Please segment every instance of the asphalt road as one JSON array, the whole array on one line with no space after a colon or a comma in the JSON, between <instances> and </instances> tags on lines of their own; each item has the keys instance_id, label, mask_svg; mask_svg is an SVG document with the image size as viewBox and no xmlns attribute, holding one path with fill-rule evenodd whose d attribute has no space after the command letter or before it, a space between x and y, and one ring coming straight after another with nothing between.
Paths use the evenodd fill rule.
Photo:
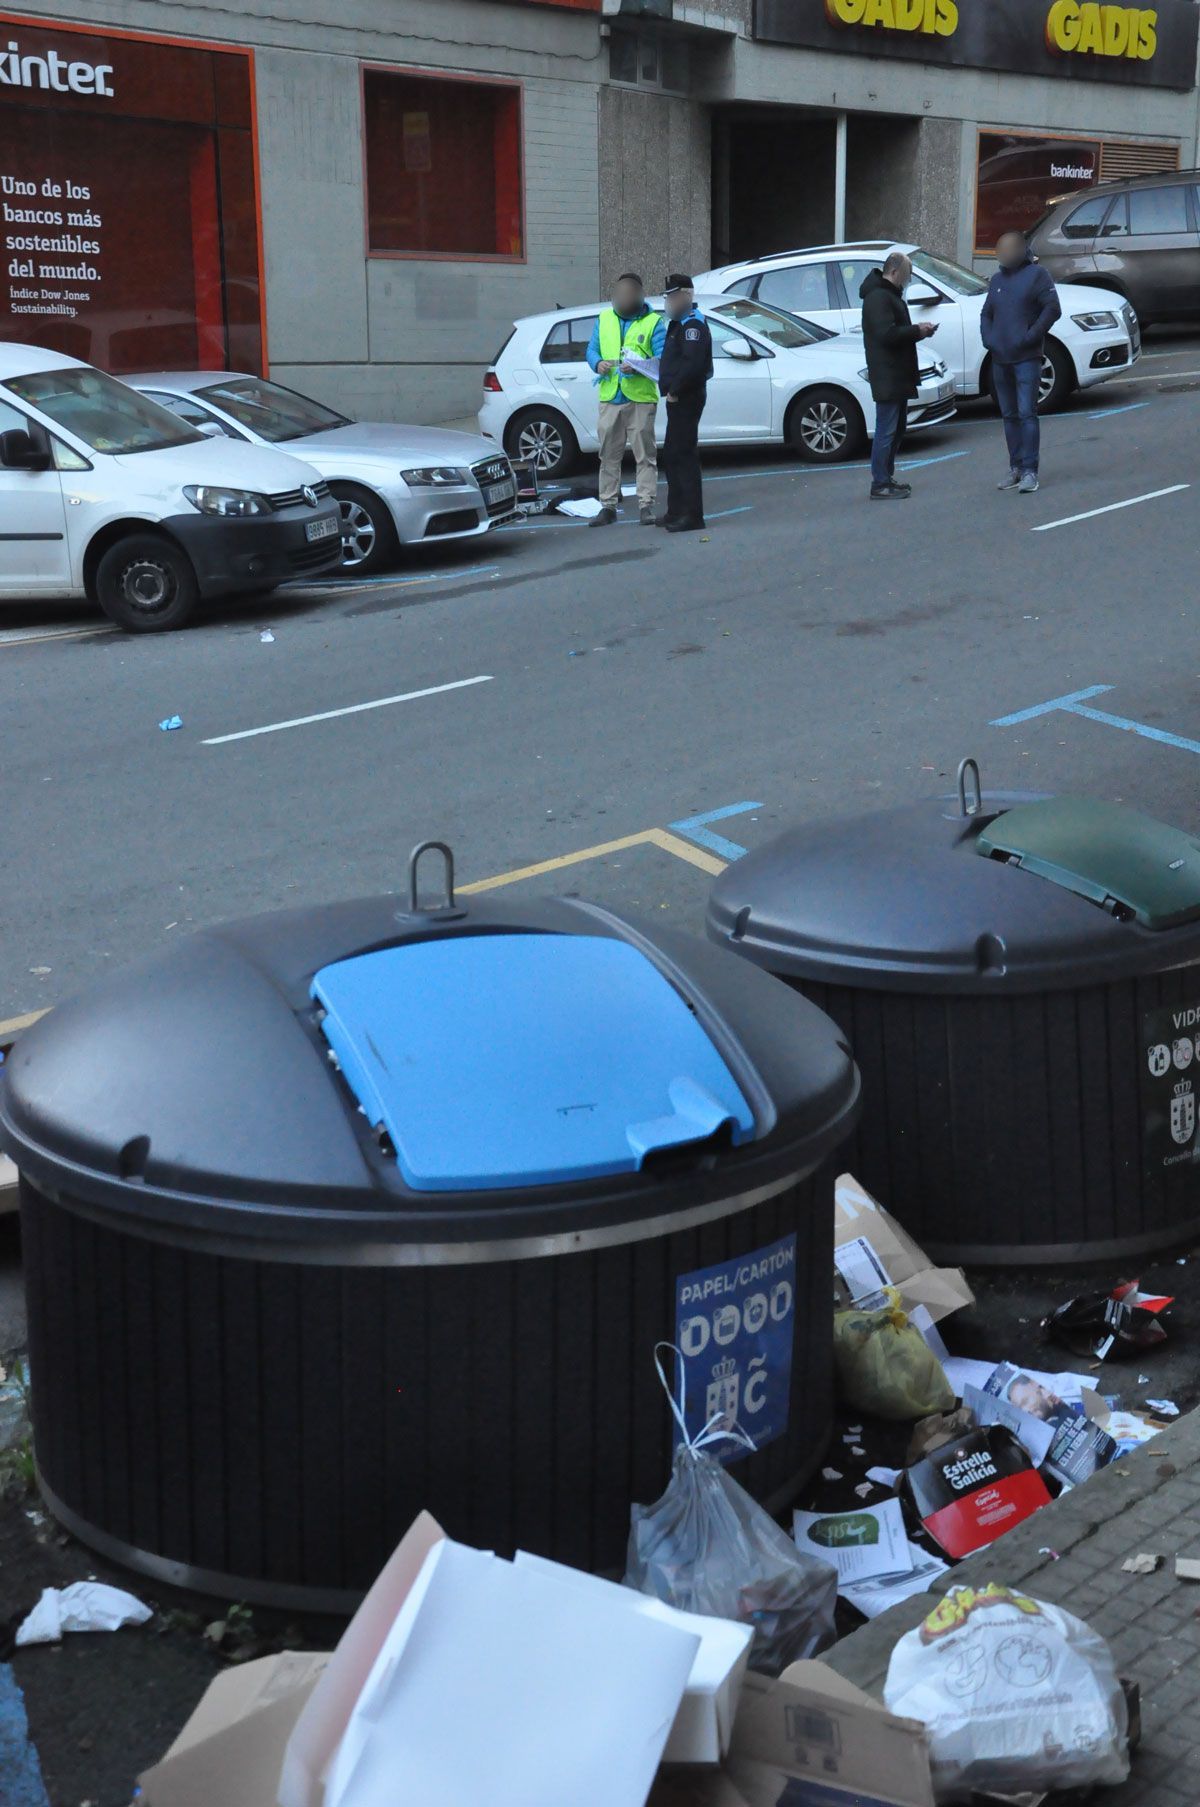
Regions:
<instances>
[{"instance_id":1,"label":"asphalt road","mask_svg":"<svg viewBox=\"0 0 1200 1807\"><path fill-rule=\"evenodd\" d=\"M989 786L1088 790L1199 828L1194 622L1200 487L1195 481L1200 341L1176 336L1152 341L1132 377L1094 391L1044 426L1042 493L1027 500L995 491L1006 462L995 415L974 409L940 432L913 437L904 459L915 494L908 504L870 505L863 467L811 470L776 454L736 453L708 462L709 534L671 537L627 524L598 532L556 516L413 559L392 580L284 593L251 609L222 606L190 632L138 640L106 629L84 611L9 608L0 621L0 704L4 726L0 1023L50 1005L92 977L205 921L404 885L408 848L426 836L453 842L461 881L479 881L655 830L668 831L522 881L582 893L698 928L713 863L768 836L786 819L885 806L944 789L963 753L975 754ZM1003 727L999 719L1096 686L1112 687L1084 703L1143 732L1060 709ZM715 811L737 811L712 825L670 828ZM161 733L159 719L179 713L183 730Z\"/></svg>"}]
</instances>

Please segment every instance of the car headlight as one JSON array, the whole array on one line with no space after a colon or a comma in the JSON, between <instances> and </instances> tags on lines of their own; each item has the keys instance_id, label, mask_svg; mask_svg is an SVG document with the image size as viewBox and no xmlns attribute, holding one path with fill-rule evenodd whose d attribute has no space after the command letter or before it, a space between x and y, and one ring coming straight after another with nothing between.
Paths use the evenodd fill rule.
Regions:
<instances>
[{"instance_id":1,"label":"car headlight","mask_svg":"<svg viewBox=\"0 0 1200 1807\"><path fill-rule=\"evenodd\" d=\"M185 486L184 494L189 502L204 514L226 517L244 517L272 513L271 504L265 496L252 492L207 485Z\"/></svg>"},{"instance_id":2,"label":"car headlight","mask_svg":"<svg viewBox=\"0 0 1200 1807\"><path fill-rule=\"evenodd\" d=\"M1085 331L1106 330L1116 329L1118 322L1116 314L1111 311L1100 311L1072 315L1075 324Z\"/></svg>"},{"instance_id":3,"label":"car headlight","mask_svg":"<svg viewBox=\"0 0 1200 1807\"><path fill-rule=\"evenodd\" d=\"M465 471L451 467L429 467L425 468L401 470L400 474L403 481L410 486L419 487L434 487L465 486L469 485L469 476Z\"/></svg>"}]
</instances>

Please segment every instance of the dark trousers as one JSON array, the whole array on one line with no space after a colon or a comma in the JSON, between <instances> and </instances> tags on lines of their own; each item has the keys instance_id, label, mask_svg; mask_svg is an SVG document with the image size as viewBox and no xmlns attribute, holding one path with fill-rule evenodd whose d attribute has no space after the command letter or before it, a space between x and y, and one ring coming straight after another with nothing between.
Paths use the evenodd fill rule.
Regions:
<instances>
[{"instance_id":1,"label":"dark trousers","mask_svg":"<svg viewBox=\"0 0 1200 1807\"><path fill-rule=\"evenodd\" d=\"M908 401L880 401L876 403L876 420L871 457L872 486L878 487L890 483L894 478L896 454L907 426Z\"/></svg>"},{"instance_id":2,"label":"dark trousers","mask_svg":"<svg viewBox=\"0 0 1200 1807\"><path fill-rule=\"evenodd\" d=\"M667 486L667 517L673 521L703 522L702 474L698 446L699 423L707 400L706 388L667 403L667 424L662 459Z\"/></svg>"},{"instance_id":3,"label":"dark trousers","mask_svg":"<svg viewBox=\"0 0 1200 1807\"><path fill-rule=\"evenodd\" d=\"M1040 449L1040 423L1036 409L1042 364L1040 358L1012 364L992 363L992 378L996 399L1002 415L1011 470L1020 474L1038 474Z\"/></svg>"}]
</instances>

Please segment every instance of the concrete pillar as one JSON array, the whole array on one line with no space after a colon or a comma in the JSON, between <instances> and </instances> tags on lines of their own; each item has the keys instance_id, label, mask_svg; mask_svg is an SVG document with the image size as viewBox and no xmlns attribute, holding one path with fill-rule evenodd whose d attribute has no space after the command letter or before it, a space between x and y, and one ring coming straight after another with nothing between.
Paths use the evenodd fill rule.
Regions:
<instances>
[{"instance_id":1,"label":"concrete pillar","mask_svg":"<svg viewBox=\"0 0 1200 1807\"><path fill-rule=\"evenodd\" d=\"M833 236L834 242L839 244L845 241L846 233L847 138L848 128L847 114L843 110L836 117L834 197L834 223Z\"/></svg>"}]
</instances>

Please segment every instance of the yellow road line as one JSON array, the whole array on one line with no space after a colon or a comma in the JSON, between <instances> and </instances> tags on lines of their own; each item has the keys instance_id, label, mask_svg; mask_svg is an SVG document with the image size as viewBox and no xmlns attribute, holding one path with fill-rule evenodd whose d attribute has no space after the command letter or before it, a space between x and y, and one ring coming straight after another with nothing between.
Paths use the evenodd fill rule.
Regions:
<instances>
[{"instance_id":1,"label":"yellow road line","mask_svg":"<svg viewBox=\"0 0 1200 1807\"><path fill-rule=\"evenodd\" d=\"M643 845L652 845L713 875L725 870L725 862L666 830L653 828L457 887L456 895L476 894L500 888ZM0 1039L31 1026L47 1012L35 1011L0 1023Z\"/></svg>"}]
</instances>

